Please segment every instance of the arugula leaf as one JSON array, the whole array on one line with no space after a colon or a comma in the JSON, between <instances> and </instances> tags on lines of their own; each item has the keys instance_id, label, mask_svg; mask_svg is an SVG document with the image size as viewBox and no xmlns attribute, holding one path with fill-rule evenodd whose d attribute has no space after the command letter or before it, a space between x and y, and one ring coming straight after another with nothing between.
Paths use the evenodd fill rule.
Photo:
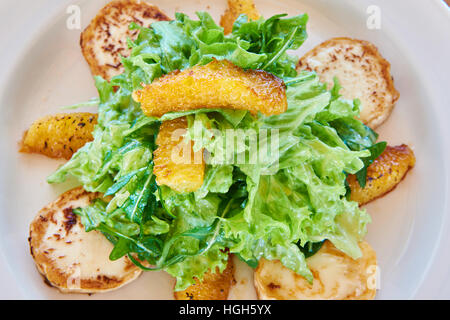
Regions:
<instances>
[{"instance_id":1,"label":"arugula leaf","mask_svg":"<svg viewBox=\"0 0 450 320\"><path fill-rule=\"evenodd\" d=\"M152 213L145 212L145 208L149 208L147 203L156 204L156 198L152 193L156 191L156 187L155 176L151 174L152 166L151 166L148 173L137 183L143 187L135 193L132 194L127 200L122 207L126 214L128 219L133 222L140 224L148 220ZM152 211L154 211L155 207L151 207Z\"/></svg>"},{"instance_id":2,"label":"arugula leaf","mask_svg":"<svg viewBox=\"0 0 450 320\"><path fill-rule=\"evenodd\" d=\"M363 188L364 188L366 184L367 173L367 169L370 164L372 164L374 160L380 156L385 149L388 143L384 142L380 142L375 144L368 148L367 148L371 153L371 155L367 157L362 158L363 164L364 162L364 167L359 171L355 174L358 182L362 189Z\"/></svg>"},{"instance_id":3,"label":"arugula leaf","mask_svg":"<svg viewBox=\"0 0 450 320\"><path fill-rule=\"evenodd\" d=\"M308 258L312 256L318 252L321 248L324 242L325 241L322 241L318 242L308 242L303 246L298 245L302 253L304 254L305 258Z\"/></svg>"},{"instance_id":4,"label":"arugula leaf","mask_svg":"<svg viewBox=\"0 0 450 320\"><path fill-rule=\"evenodd\" d=\"M120 177L121 178L105 192L105 196L113 195L129 183L131 179L141 172L143 172L144 168L140 168L140 169L133 171L129 173L124 176Z\"/></svg>"},{"instance_id":5,"label":"arugula leaf","mask_svg":"<svg viewBox=\"0 0 450 320\"><path fill-rule=\"evenodd\" d=\"M330 126L332 126L347 146L352 150L358 151L366 149L373 145L377 141L378 136L373 130L366 126L360 121L353 118L340 118L342 119L337 119L330 122Z\"/></svg>"},{"instance_id":6,"label":"arugula leaf","mask_svg":"<svg viewBox=\"0 0 450 320\"><path fill-rule=\"evenodd\" d=\"M245 260L239 253L237 254L236 254L239 259L244 262L253 269L256 269L258 266L259 262L258 260L254 258L249 260Z\"/></svg>"}]
</instances>

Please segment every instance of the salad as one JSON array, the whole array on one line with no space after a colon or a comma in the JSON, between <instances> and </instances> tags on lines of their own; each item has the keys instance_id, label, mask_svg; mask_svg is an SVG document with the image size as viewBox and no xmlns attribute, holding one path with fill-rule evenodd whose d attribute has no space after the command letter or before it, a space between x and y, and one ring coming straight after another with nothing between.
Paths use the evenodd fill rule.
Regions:
<instances>
[{"instance_id":1,"label":"salad","mask_svg":"<svg viewBox=\"0 0 450 320\"><path fill-rule=\"evenodd\" d=\"M98 114L87 122L82 114L77 127L89 130L90 140L68 156L69 160L47 178L49 184L63 183L69 176L75 178L89 195L88 203L63 209L64 218L79 219L87 233L96 232L114 246L107 256L112 262L126 258L136 267L145 271L163 270L176 278L175 291L181 291L202 280L211 272L224 273L233 255L254 269L264 261L276 261L312 285L315 277L307 260L321 250L329 250L352 261L361 258L364 252L374 251L367 245L360 246L371 219L365 209L360 207L366 184L378 183L387 185L382 193L390 192L414 163L412 153L404 152L409 157L390 186L382 177L393 172L374 175L379 161L385 171L388 163L403 151L387 146L387 142L377 142L378 134L359 119L362 107L360 99L344 99L339 78L334 76L332 86L321 80L317 71L297 68L298 58L291 53L307 40L307 13L294 16L279 14L265 19L239 14L227 35L207 12L197 12L195 18L176 12L174 20L160 19L147 28L133 21L128 30L137 36L127 39L129 54L121 57L121 73L111 77L94 76L99 97L86 104L98 104ZM37 250L30 240L33 258Z\"/></svg>"},{"instance_id":2,"label":"salad","mask_svg":"<svg viewBox=\"0 0 450 320\"><path fill-rule=\"evenodd\" d=\"M93 132L94 140L83 147L65 164L48 178L48 183L62 183L68 174L76 177L87 191L104 193L112 199L108 202L100 200L87 207L76 210L87 230L100 230L115 246L109 257L113 260L126 255L144 270L164 270L177 278L176 289L181 290L193 284L194 278L201 279L206 271L218 267L221 271L226 267L229 251L254 267L260 258L279 261L312 282L312 275L304 259L309 247L328 239L338 248L355 259L362 255L357 243L364 237L370 217L358 204L347 200L346 175L358 173L365 181L364 167L384 150L385 143L375 144L377 134L354 118L360 112L359 100L350 101L339 98L339 82L329 91L314 73L295 71L296 59L286 52L298 48L306 39L307 14L287 18L285 14L249 22L244 14L235 22L232 33L226 37L207 12L199 12L195 20L181 13L176 14L175 20L154 22L151 29L131 25L140 31L137 40L130 43L132 54L123 60L124 73L107 81L97 76L96 85L99 93L98 124ZM188 112L168 113L159 118L145 116L131 94L164 74L213 61L225 59L242 68L265 70L284 80L287 87L288 112L275 116L252 115L247 111L195 110ZM216 129L223 132L228 129L278 129L280 133L277 153L278 170L272 175L263 174L272 163L242 164L207 164L205 174L205 182L197 192L179 193L157 184L153 171L152 155L157 147L155 141L161 121L188 116L189 134L194 130L194 123L200 124L200 130ZM196 149L204 148L214 156L221 151L214 138L194 141ZM145 267L140 261L147 261L153 267Z\"/></svg>"}]
</instances>

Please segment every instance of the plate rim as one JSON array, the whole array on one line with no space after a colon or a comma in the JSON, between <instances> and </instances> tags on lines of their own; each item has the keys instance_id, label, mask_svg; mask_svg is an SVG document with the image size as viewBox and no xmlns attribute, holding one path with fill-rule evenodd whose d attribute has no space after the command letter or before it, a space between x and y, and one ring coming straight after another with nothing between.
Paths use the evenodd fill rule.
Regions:
<instances>
[{"instance_id":1,"label":"plate rim","mask_svg":"<svg viewBox=\"0 0 450 320\"><path fill-rule=\"evenodd\" d=\"M442 247L450 242L450 214L448 197L445 197L444 210L444 222L439 231L438 241L430 260L424 272L421 282L417 287L413 297L424 298L423 292L431 292L431 288L438 286L436 285L450 287L450 259L450 253L444 257L438 257L438 253ZM7 65L3 60L1 63L0 84L4 84L11 76L26 53L26 49L32 47L34 39L42 33L50 22L49 19L54 15L61 12L61 8L66 7L68 3L74 2L70 0L56 1L58 0L41 0L36 2L42 6L43 2L54 7L45 15L37 17L36 28L27 38L22 39L20 45L16 45L11 51L19 51L13 60L8 61ZM10 283L14 278L12 266L7 262L4 252L2 243L0 243L0 257L2 257L0 264L0 278L6 287L10 284L10 288L14 288L14 283ZM450 163L450 129L445 123L445 117L440 117L439 126L439 130L442 134L442 140L446 148L443 153L445 163ZM442 0L435 0L431 3L424 4L415 0L415 4L427 6L437 14L449 18L450 12L448 8ZM450 170L448 166L444 168L446 178L444 192L448 194L450 183ZM428 71L427 76L429 79L431 73L438 74L443 73L445 68L437 68L432 64L433 71ZM443 266L436 266L444 260L444 264L447 265L446 281L442 281ZM23 293L12 290L10 297L19 298L23 298L27 296ZM2 100L5 94L4 85L0 87L0 100ZM442 95L433 96L433 101L439 101L443 99ZM15 0L6 0L2 5L7 6L12 4ZM445 114L450 112L442 107L435 109ZM450 298L450 290L446 291L446 298ZM450 61L445 61L447 67L450 66ZM1 298L4 293L4 289L0 293ZM0 15L4 12L11 12L0 10ZM398 2L392 6L400 6ZM450 49L449 44L446 49ZM450 18L448 24L450 27Z\"/></svg>"}]
</instances>

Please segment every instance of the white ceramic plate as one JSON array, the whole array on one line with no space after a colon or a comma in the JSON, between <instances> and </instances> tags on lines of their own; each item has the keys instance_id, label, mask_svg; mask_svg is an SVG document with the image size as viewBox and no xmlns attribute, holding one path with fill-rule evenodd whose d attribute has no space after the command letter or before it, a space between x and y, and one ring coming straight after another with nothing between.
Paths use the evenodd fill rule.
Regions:
<instances>
[{"instance_id":1,"label":"white ceramic plate","mask_svg":"<svg viewBox=\"0 0 450 320\"><path fill-rule=\"evenodd\" d=\"M373 219L367 238L377 252L381 273L381 284L377 297L381 299L436 298L450 298L450 234L448 201L449 191L449 132L447 124L450 119L448 89L450 66L450 14L444 3L439 1L394 1L256 0L257 7L264 16L285 12L291 15L307 12L310 17L308 28L309 38L297 54L302 54L322 41L335 36L347 36L372 41L391 64L396 86L401 96L391 117L379 130L381 138L393 145L406 143L413 147L417 158L417 166L393 192L366 207ZM38 117L60 111L58 107L86 100L97 95L88 67L83 58L78 43L80 31L67 29L67 6L74 4L81 8L82 28L86 26L105 1L31 0L2 0L0 7L0 37L2 45L0 64L0 262L0 298L48 298L53 299L86 298L86 295L64 295L45 285L30 256L27 240L29 223L40 208L70 187L70 183L58 186L49 186L44 180L61 162L36 155L18 154L17 144L26 128ZM145 274L131 284L114 292L94 295L90 299L103 298L172 299L173 279L161 272ZM218 20L225 7L226 0L208 1L184 0L182 7L179 0L155 0L152 2L172 17L176 9L192 15L196 10L208 10ZM243 266L237 286L232 293L233 298L255 298L250 270ZM379 29L368 29L367 20L377 9L380 13L381 24Z\"/></svg>"}]
</instances>

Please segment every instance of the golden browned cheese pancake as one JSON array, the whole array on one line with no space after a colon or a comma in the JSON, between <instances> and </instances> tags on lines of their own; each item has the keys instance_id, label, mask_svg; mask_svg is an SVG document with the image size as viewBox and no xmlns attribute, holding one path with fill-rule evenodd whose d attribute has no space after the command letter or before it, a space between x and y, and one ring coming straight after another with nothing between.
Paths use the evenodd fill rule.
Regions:
<instances>
[{"instance_id":1,"label":"golden browned cheese pancake","mask_svg":"<svg viewBox=\"0 0 450 320\"><path fill-rule=\"evenodd\" d=\"M220 25L224 28L224 33L227 34L232 32L232 28L235 21L241 14L246 14L250 20L257 20L260 16L258 11L256 8L253 0L227 0L228 7L222 16L220 21Z\"/></svg>"},{"instance_id":2,"label":"golden browned cheese pancake","mask_svg":"<svg viewBox=\"0 0 450 320\"><path fill-rule=\"evenodd\" d=\"M92 132L97 122L97 114L89 113L68 113L66 114L58 114L41 118L34 122L24 134L21 144L20 152L31 153L37 153L45 155L52 158L61 158L70 159L77 150L93 139Z\"/></svg>"},{"instance_id":3,"label":"golden browned cheese pancake","mask_svg":"<svg viewBox=\"0 0 450 320\"><path fill-rule=\"evenodd\" d=\"M409 170L414 167L415 161L414 152L406 145L403 144L398 146L387 146L384 152L368 167L365 187L361 188L355 176L350 174L347 179L351 190L350 199L357 202L361 205L365 204L384 195L394 189L403 179Z\"/></svg>"},{"instance_id":4,"label":"golden browned cheese pancake","mask_svg":"<svg viewBox=\"0 0 450 320\"><path fill-rule=\"evenodd\" d=\"M173 120L165 121L161 124L159 132L156 140L157 148L154 152L154 167L153 172L156 177L156 181L158 185L165 185L178 192L193 192L200 188L203 183L205 167L202 151L193 152L193 141L186 142L183 137L188 127L187 120L184 116Z\"/></svg>"},{"instance_id":5,"label":"golden browned cheese pancake","mask_svg":"<svg viewBox=\"0 0 450 320\"><path fill-rule=\"evenodd\" d=\"M337 77L342 87L341 93L345 99L352 99L359 98L362 104L362 109L360 114L360 118L365 124L374 129L384 122L389 116L395 104L399 97L399 92L395 89L389 62L383 58L376 47L372 43L365 41L347 38L333 38L322 43L307 53L299 60L297 71L304 70L316 71L321 81L327 83L330 88L333 84L333 78Z\"/></svg>"},{"instance_id":6,"label":"golden browned cheese pancake","mask_svg":"<svg viewBox=\"0 0 450 320\"><path fill-rule=\"evenodd\" d=\"M174 296L176 300L227 300L230 289L234 281L234 265L230 255L227 266L221 274L217 268L216 273L206 272L201 282L196 279L196 283L192 285L185 290L181 291L175 291Z\"/></svg>"},{"instance_id":7,"label":"golden browned cheese pancake","mask_svg":"<svg viewBox=\"0 0 450 320\"><path fill-rule=\"evenodd\" d=\"M286 88L282 80L269 73L259 70L244 70L225 60L219 61L215 60L205 65L192 67L183 71L176 71L164 76L145 86L142 90L138 90L133 93L134 100L141 103L142 109L146 115L159 117L168 112L189 110L205 108L221 108L241 110L248 110L254 114L260 112L265 115L279 114L285 112L287 108Z\"/></svg>"},{"instance_id":8,"label":"golden browned cheese pancake","mask_svg":"<svg viewBox=\"0 0 450 320\"><path fill-rule=\"evenodd\" d=\"M47 279L48 283L65 293L87 293L104 292L116 289L134 280L141 274L141 269L137 268L128 258L123 257L115 261L109 261L109 255L113 246L99 231L86 232L78 216L74 214L73 209L89 205L92 200L102 197L100 193L89 193L80 187L63 193L59 198L42 209L33 220L30 226L30 234L29 241L31 254L40 273Z\"/></svg>"},{"instance_id":9,"label":"golden browned cheese pancake","mask_svg":"<svg viewBox=\"0 0 450 320\"><path fill-rule=\"evenodd\" d=\"M129 25L133 22L141 26L148 27L155 21L164 21L169 19L159 8L144 1L132 0L115 0L110 2L102 8L81 35L80 42L82 52L91 69L92 74L101 76L108 81L114 76L121 74L124 70L121 61L121 56L127 57L130 53L127 42L127 37L135 40L138 34L138 30L129 30Z\"/></svg>"},{"instance_id":10,"label":"golden browned cheese pancake","mask_svg":"<svg viewBox=\"0 0 450 320\"><path fill-rule=\"evenodd\" d=\"M261 260L255 272L254 283L260 299L275 300L365 300L375 299L376 291L377 264L375 251L365 241L359 244L362 254L361 258L354 260L336 248L327 240L316 254L308 258L307 263L314 276L312 285L304 278L285 266L278 260Z\"/></svg>"}]
</instances>

